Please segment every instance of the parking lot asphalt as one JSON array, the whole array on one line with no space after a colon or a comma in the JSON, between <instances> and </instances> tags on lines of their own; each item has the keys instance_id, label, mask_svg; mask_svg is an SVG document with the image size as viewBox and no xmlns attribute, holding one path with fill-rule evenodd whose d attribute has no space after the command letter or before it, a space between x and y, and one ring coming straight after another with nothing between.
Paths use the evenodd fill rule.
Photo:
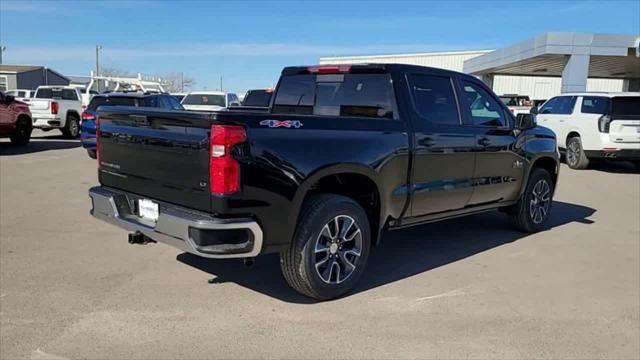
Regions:
<instances>
[{"instance_id":1,"label":"parking lot asphalt","mask_svg":"<svg viewBox=\"0 0 640 360\"><path fill-rule=\"evenodd\" d=\"M389 233L371 256L367 271L354 293L334 301L317 304L293 292L281 277L277 255L258 258L254 268L245 268L241 260L204 260L161 244L134 246L127 244L126 232L91 218L87 189L97 183L95 160L88 158L77 141L62 140L57 133L36 132L28 148L12 148L5 139L0 140L0 358L27 358L399 358L640 358L640 175L625 163L598 166L593 170L573 171L563 165L548 231L528 236L511 229L505 216L495 211Z\"/></svg>"}]
</instances>

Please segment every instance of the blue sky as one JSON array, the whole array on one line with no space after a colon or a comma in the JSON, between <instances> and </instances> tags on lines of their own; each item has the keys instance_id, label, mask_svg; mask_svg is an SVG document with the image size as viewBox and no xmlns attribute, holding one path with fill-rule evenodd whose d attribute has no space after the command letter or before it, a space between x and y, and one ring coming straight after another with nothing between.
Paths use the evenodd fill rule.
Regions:
<instances>
[{"instance_id":1,"label":"blue sky","mask_svg":"<svg viewBox=\"0 0 640 360\"><path fill-rule=\"evenodd\" d=\"M0 45L7 47L4 57L4 64L30 64L45 65L68 75L88 75L95 65L95 44L102 44L101 63L136 73L184 72L197 80L196 88L218 89L221 75L226 90L242 92L248 89L267 87L277 80L283 66L317 63L320 56L484 49L502 47L548 31L574 31L640 34L640 0L624 1L560 1L550 2L530 1L364 2L288 2L128 1L22 1L0 0Z\"/></svg>"}]
</instances>

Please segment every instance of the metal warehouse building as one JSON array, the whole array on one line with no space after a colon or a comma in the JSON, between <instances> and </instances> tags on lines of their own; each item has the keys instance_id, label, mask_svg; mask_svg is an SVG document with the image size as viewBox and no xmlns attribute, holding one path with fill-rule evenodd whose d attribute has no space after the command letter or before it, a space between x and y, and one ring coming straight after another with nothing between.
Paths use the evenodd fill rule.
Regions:
<instances>
[{"instance_id":1,"label":"metal warehouse building","mask_svg":"<svg viewBox=\"0 0 640 360\"><path fill-rule=\"evenodd\" d=\"M15 89L22 89L35 90L38 86L45 85L69 85L69 79L63 75L49 68L42 66L18 65L0 65L0 90L3 91Z\"/></svg>"},{"instance_id":2,"label":"metal warehouse building","mask_svg":"<svg viewBox=\"0 0 640 360\"><path fill-rule=\"evenodd\" d=\"M371 63L401 63L442 68L462 72L476 73L468 70L469 64L485 58L500 54L507 50L517 53L520 48L523 52L530 51L522 46L524 42L504 49L420 53L385 55L355 56L324 57L320 59L320 64ZM562 87L562 74L555 74L545 68L544 62L540 60L540 67L532 66L528 71L517 75L508 75L496 73L491 76L490 84L497 94L517 94L528 95L532 99L547 99L561 93ZM560 39L568 41L570 51L598 51L592 44L594 38L598 39L599 34L563 33L547 33L530 40L534 46L543 44L544 49L553 45L546 44ZM598 73L596 77L588 78L586 82L586 91L598 91L613 92L630 90L627 78L635 78L635 74L622 78L617 74L612 74L611 78L604 78L604 74ZM571 41L585 38L590 39L589 45L580 48ZM631 67L635 67L635 56L630 56ZM559 61L568 61L568 55ZM633 51L633 43L628 51ZM544 76L545 72L553 76Z\"/></svg>"}]
</instances>

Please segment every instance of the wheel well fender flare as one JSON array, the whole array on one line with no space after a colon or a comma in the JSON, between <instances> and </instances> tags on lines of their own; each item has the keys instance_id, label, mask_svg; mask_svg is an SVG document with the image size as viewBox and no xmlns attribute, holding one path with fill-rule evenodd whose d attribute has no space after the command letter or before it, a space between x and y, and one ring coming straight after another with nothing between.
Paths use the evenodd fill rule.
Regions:
<instances>
[{"instance_id":1,"label":"wheel well fender flare","mask_svg":"<svg viewBox=\"0 0 640 360\"><path fill-rule=\"evenodd\" d=\"M541 154L531 159L530 160L530 166L527 168L522 187L520 191L521 196L523 194L528 184L529 179L534 168L542 168L546 170L550 170L551 178L552 176L554 192L556 187L559 174L560 162L557 156L553 156L549 154Z\"/></svg>"},{"instance_id":2,"label":"wheel well fender flare","mask_svg":"<svg viewBox=\"0 0 640 360\"><path fill-rule=\"evenodd\" d=\"M316 170L309 174L299 186L294 196L292 204L293 215L295 218L295 223L298 222L302 205L307 196L312 189L313 185L322 179L333 175L348 174L355 174L364 176L371 180L375 185L378 193L376 194L380 203L380 217L383 212L384 214L385 202L384 195L380 193L380 184L378 180L378 173L371 168L360 164L336 164L323 167Z\"/></svg>"},{"instance_id":3,"label":"wheel well fender flare","mask_svg":"<svg viewBox=\"0 0 640 360\"><path fill-rule=\"evenodd\" d=\"M69 118L69 116L73 116L77 118L76 119L80 120L81 118L79 113L75 110L68 110L66 114L66 118Z\"/></svg>"}]
</instances>

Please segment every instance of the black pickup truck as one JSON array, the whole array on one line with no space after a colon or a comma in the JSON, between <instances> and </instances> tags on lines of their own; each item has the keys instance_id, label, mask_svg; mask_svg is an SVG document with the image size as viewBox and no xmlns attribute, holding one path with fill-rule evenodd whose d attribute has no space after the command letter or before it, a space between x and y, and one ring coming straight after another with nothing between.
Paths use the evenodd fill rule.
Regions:
<instances>
[{"instance_id":1,"label":"black pickup truck","mask_svg":"<svg viewBox=\"0 0 640 360\"><path fill-rule=\"evenodd\" d=\"M559 169L557 145L553 131L536 125L532 114L523 114L516 118L487 86L472 76L434 68L394 64L285 67L267 111L224 111L205 113L114 106L99 109L97 139L100 186L90 189L93 216L129 230L129 243L164 242L199 256L210 258L252 258L265 253L280 252L282 271L287 282L297 291L315 299L330 299L347 293L362 275L370 252L385 231L497 209L509 214L517 228L527 232L542 231L548 218Z\"/></svg>"}]
</instances>

